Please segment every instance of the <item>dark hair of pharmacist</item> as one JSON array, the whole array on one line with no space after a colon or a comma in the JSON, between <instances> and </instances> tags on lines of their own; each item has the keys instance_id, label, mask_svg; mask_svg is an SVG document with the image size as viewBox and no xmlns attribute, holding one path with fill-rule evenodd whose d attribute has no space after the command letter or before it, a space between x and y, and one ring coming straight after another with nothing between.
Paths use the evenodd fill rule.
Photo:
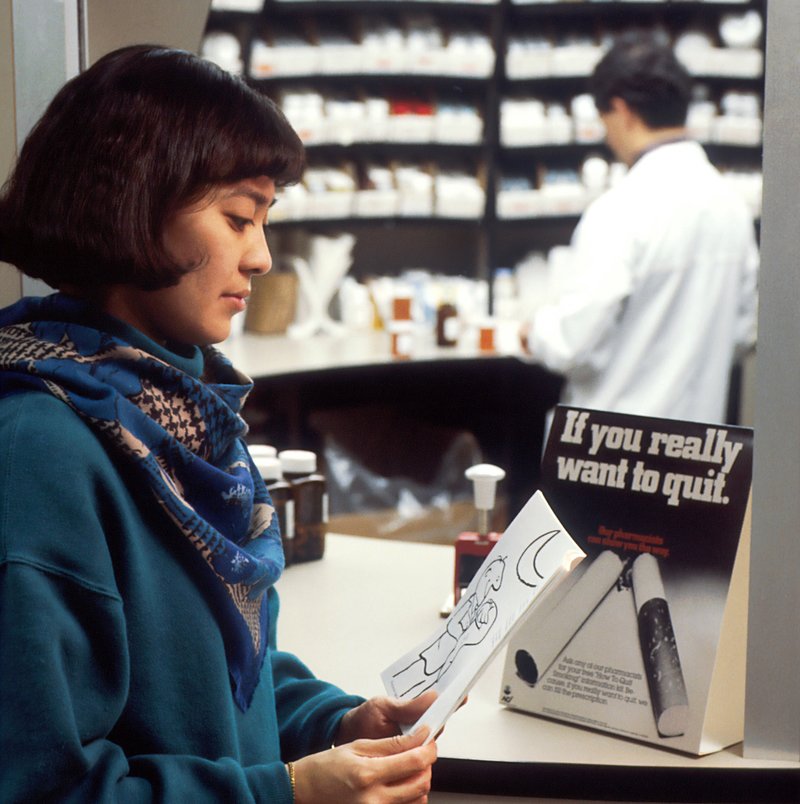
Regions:
<instances>
[{"instance_id":1,"label":"dark hair of pharmacist","mask_svg":"<svg viewBox=\"0 0 800 804\"><path fill-rule=\"evenodd\" d=\"M590 80L589 88L598 110L602 113L610 111L612 98L622 98L651 130L685 125L691 95L692 81L691 77L675 55L669 44L663 38L640 32L632 31L621 35L597 65Z\"/></svg>"},{"instance_id":2,"label":"dark hair of pharmacist","mask_svg":"<svg viewBox=\"0 0 800 804\"><path fill-rule=\"evenodd\" d=\"M188 268L175 263L163 246L162 227L171 214L203 197L211 187L257 175L270 175L278 188L298 181L304 168L304 151L300 140L278 107L270 100L211 63L186 52L138 44L112 52L62 88L27 139L0 201L0 256L30 276L43 279L52 286L92 287L98 284L131 284L147 290L173 286Z\"/></svg>"}]
</instances>

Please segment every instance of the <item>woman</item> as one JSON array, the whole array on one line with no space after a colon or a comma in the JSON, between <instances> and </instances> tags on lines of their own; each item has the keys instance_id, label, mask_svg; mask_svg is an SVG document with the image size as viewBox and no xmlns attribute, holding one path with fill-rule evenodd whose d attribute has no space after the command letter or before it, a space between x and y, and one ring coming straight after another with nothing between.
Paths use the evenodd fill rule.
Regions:
<instances>
[{"instance_id":1,"label":"woman","mask_svg":"<svg viewBox=\"0 0 800 804\"><path fill-rule=\"evenodd\" d=\"M270 270L271 259L264 232L277 189L301 177L303 146L276 106L244 84L189 53L137 45L110 54L63 87L30 135L0 201L0 257L59 290L48 297L23 299L0 315L0 801L139 801L398 802L426 800L436 749L424 731L401 737L399 725L415 723L433 696L405 704L385 697L364 701L315 678L297 658L276 649L277 598L274 587L284 564L272 504L247 452L239 410L252 384L209 345L228 337L232 315L244 310L252 277Z\"/></svg>"}]
</instances>

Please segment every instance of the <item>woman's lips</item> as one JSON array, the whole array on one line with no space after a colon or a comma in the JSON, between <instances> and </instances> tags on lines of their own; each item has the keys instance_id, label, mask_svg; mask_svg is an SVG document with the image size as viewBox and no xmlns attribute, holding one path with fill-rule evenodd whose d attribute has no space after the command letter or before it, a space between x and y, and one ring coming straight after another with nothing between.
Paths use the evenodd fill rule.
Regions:
<instances>
[{"instance_id":1,"label":"woman's lips","mask_svg":"<svg viewBox=\"0 0 800 804\"><path fill-rule=\"evenodd\" d=\"M229 300L235 308L237 313L245 310L247 305L247 299L249 295L249 291L239 293L223 294L223 298Z\"/></svg>"}]
</instances>

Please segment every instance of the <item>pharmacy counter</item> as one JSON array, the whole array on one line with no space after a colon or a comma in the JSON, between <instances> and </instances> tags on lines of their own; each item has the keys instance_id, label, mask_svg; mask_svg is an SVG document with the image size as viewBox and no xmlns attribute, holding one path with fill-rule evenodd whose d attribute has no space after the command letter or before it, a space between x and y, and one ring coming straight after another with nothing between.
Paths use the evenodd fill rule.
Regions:
<instances>
[{"instance_id":1,"label":"pharmacy counter","mask_svg":"<svg viewBox=\"0 0 800 804\"><path fill-rule=\"evenodd\" d=\"M701 759L507 710L498 703L503 655L490 666L471 693L468 704L452 717L439 741L440 758L435 767L433 804L467 803L490 802L506 796L525 796L529 800L703 802L757 802L800 801L800 763L743 759L741 744ZM451 547L335 535L328 537L324 560L289 567L279 583L282 604L278 638L280 647L297 653L317 674L351 691L369 696L383 692L379 674L392 661L428 636L439 625L438 612L451 584L453 552Z\"/></svg>"},{"instance_id":2,"label":"pharmacy counter","mask_svg":"<svg viewBox=\"0 0 800 804\"><path fill-rule=\"evenodd\" d=\"M536 486L546 411L558 401L561 378L515 353L485 354L466 347L438 348L433 345L420 345L410 360L398 360L391 357L389 337L385 332L365 332L336 336L324 335L297 340L282 336L244 334L232 337L221 348L237 367L255 380L255 388L244 410L254 439L265 439L282 447L321 449L321 433L313 425L314 413L343 413L364 429L364 439L368 438L369 415L362 412L389 407L416 421L474 433L486 460L503 466L509 475L505 487L514 511L525 502Z\"/></svg>"},{"instance_id":3,"label":"pharmacy counter","mask_svg":"<svg viewBox=\"0 0 800 804\"><path fill-rule=\"evenodd\" d=\"M466 346L438 347L432 343L421 341L414 350L412 359L399 361L392 357L389 336L385 331L366 331L331 335L325 334L297 339L282 335L260 335L247 332L233 336L222 344L221 348L237 367L255 379L296 374L387 365L404 365L422 362L440 361L493 360L499 357L521 357L518 352L510 351L487 354Z\"/></svg>"}]
</instances>

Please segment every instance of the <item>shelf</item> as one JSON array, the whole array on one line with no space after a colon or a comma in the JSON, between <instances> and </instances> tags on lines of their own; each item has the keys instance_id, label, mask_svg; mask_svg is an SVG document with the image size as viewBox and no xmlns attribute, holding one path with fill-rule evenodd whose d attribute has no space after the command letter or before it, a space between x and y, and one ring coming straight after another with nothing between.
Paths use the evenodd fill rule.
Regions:
<instances>
[{"instance_id":1,"label":"shelf","mask_svg":"<svg viewBox=\"0 0 800 804\"><path fill-rule=\"evenodd\" d=\"M408 227L437 225L448 228L459 229L468 228L477 230L483 223L483 216L468 218L428 216L427 217L413 216L358 217L353 216L344 217L284 219L270 222L270 228L279 229L297 227L306 227L316 229L361 229L379 227L390 229Z\"/></svg>"},{"instance_id":2,"label":"shelf","mask_svg":"<svg viewBox=\"0 0 800 804\"><path fill-rule=\"evenodd\" d=\"M396 160L412 157L417 158L421 156L427 161L433 158L455 154L462 156L471 156L477 154L486 144L485 140L472 143L431 141L405 142L387 140L381 141L363 140L345 144L321 142L304 142L308 154L328 156L338 159L345 157L351 157L355 154L369 153L369 155L383 154Z\"/></svg>"},{"instance_id":3,"label":"shelf","mask_svg":"<svg viewBox=\"0 0 800 804\"><path fill-rule=\"evenodd\" d=\"M510 39L511 48L506 52L504 64L506 80L511 87L522 82L561 82L562 86L570 82L585 84L603 53L600 45L555 47L546 51L531 50L521 54L512 42L524 42L524 37ZM756 48L711 48L682 57L683 64L693 78L703 81L712 80L727 82L763 82L763 52Z\"/></svg>"},{"instance_id":4,"label":"shelf","mask_svg":"<svg viewBox=\"0 0 800 804\"><path fill-rule=\"evenodd\" d=\"M585 87L591 71L583 71L559 74L555 73L540 73L520 74L513 76L506 75L503 84L504 88L514 89L527 84L550 85L563 92L568 90L570 85ZM750 72L746 74L738 73L696 71L688 70L694 79L703 83L721 84L726 85L732 83L750 86L763 84L763 72L760 68L757 72Z\"/></svg>"},{"instance_id":5,"label":"shelf","mask_svg":"<svg viewBox=\"0 0 800 804\"><path fill-rule=\"evenodd\" d=\"M309 165L336 164L346 161L359 165L366 165L372 163L423 164L434 163L444 168L450 165L477 164L484 153L487 146L485 141L470 143L448 143L436 141L403 142L389 141L355 141L348 143L331 143L307 141L301 136L304 141Z\"/></svg>"},{"instance_id":6,"label":"shelf","mask_svg":"<svg viewBox=\"0 0 800 804\"><path fill-rule=\"evenodd\" d=\"M538 188L548 170L579 174L585 157L596 154L612 162L595 117L590 119L577 107L573 118L572 99L587 93L587 79L601 53L605 36L634 26L663 28L673 36L701 27L715 41L722 16L755 9L765 16L765 0L739 2L587 0L539 3L390 0L267 0L260 11L242 12L211 9L208 28L232 32L240 40L242 63L250 65L259 40L292 31L304 45L287 61L277 60L274 74L245 79L254 87L287 106L287 114L306 145L310 168L319 169L313 185L329 191L311 200L315 213L305 216L302 195L295 208L287 190L272 226L285 232L355 231L371 258L386 246L392 253L385 265L425 266L435 272L444 256L438 240L458 241L461 232L471 231L475 266L464 266L467 274L487 278L497 265L514 265L529 252L566 242L585 205L577 203L542 214L525 213L525 202L494 194L502 179L520 178ZM763 97L763 49L744 54L716 46L694 60L691 71L715 108L716 117L703 117L699 108L696 135L714 163L737 171L734 175L756 218L760 211L760 192L756 186L761 150L759 126L727 117L736 105L720 103L730 91ZM332 191L354 183L358 192L398 164L417 166L435 178L437 169L455 168L487 191L480 217L396 215L389 199L363 197L361 205L344 201ZM440 131L457 130L454 142L444 142L411 115L401 125L393 114L397 97L426 104L426 110L464 107L473 114L440 124ZM478 67L466 70L444 60L450 31L466 27L479 32ZM537 62L509 55L510 43L526 37L545 37L551 44L548 56ZM410 29L426 37L428 29L417 21L428 15L440 37L427 52L404 38ZM529 136L529 100L544 107L544 136ZM379 23L387 22L393 47L359 46L366 31L376 32L370 42L383 42ZM378 101L369 107L378 123L346 105ZM343 44L322 55L318 42L335 43L340 36ZM325 171L329 167L345 174L327 182ZM530 197L531 209L541 208L540 198ZM354 276L374 267L367 267L354 264ZM552 104L564 106L566 114L555 115ZM261 64L268 65L275 51L267 51ZM405 261L400 253L405 248L414 254ZM380 239L394 233L388 246ZM407 207L416 213L428 206Z\"/></svg>"},{"instance_id":7,"label":"shelf","mask_svg":"<svg viewBox=\"0 0 800 804\"><path fill-rule=\"evenodd\" d=\"M499 146L503 154L529 158L534 157L542 159L554 158L558 159L571 156L581 158L590 152L599 152L611 156L604 141L599 140L590 142L572 142L559 143L551 142L511 145L501 142ZM760 156L762 143L711 142L698 139L697 141L708 151L713 151L715 158L747 157Z\"/></svg>"},{"instance_id":8,"label":"shelf","mask_svg":"<svg viewBox=\"0 0 800 804\"><path fill-rule=\"evenodd\" d=\"M417 84L422 80L425 88L449 87L455 91L464 88L478 89L483 87L491 80L491 75L442 74L421 72L358 72L326 73L318 72L298 74L276 74L270 77L247 77L247 81L254 87L269 92L277 86L306 85L312 82L316 88L332 86L340 87L355 82L367 85L389 86L393 88Z\"/></svg>"},{"instance_id":9,"label":"shelf","mask_svg":"<svg viewBox=\"0 0 800 804\"><path fill-rule=\"evenodd\" d=\"M702 14L719 14L739 11L751 7L759 7L760 0L753 2L726 2L722 0L711 2L700 0L667 0L663 2L624 0L568 0L560 2L516 2L512 1L507 5L513 17L539 17L561 19L588 17L611 16L616 12L624 11L629 18L641 16L652 22L653 18L696 19L698 12Z\"/></svg>"},{"instance_id":10,"label":"shelf","mask_svg":"<svg viewBox=\"0 0 800 804\"><path fill-rule=\"evenodd\" d=\"M548 215L509 217L504 218L497 216L493 225L501 227L503 231L512 230L516 228L525 230L531 227L538 227L545 229L552 227L553 229L562 228L574 228L580 218L581 213L559 214L553 213Z\"/></svg>"},{"instance_id":11,"label":"shelf","mask_svg":"<svg viewBox=\"0 0 800 804\"><path fill-rule=\"evenodd\" d=\"M255 17L261 17L271 14L289 14L337 12L365 12L385 14L389 12L407 11L432 12L444 11L448 13L489 13L501 5L501 0L492 0L488 2L481 0L450 2L446 0L413 0L409 3L403 0L266 0L261 11L245 11L214 8L210 9L209 19L216 21L227 17L251 19Z\"/></svg>"}]
</instances>

